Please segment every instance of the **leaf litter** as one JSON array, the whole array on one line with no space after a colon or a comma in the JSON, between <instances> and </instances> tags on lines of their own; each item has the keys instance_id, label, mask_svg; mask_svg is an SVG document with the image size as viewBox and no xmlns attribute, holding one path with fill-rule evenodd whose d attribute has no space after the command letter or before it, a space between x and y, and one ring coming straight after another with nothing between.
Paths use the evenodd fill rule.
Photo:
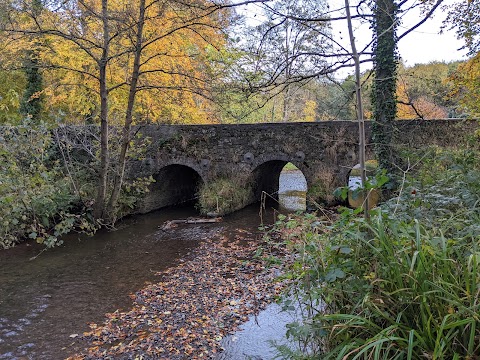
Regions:
<instances>
[{"instance_id":1,"label":"leaf litter","mask_svg":"<svg viewBox=\"0 0 480 360\"><path fill-rule=\"evenodd\" d=\"M227 335L232 333L252 315L255 315L278 297L286 283L275 281L280 271L278 266L266 263L262 258L254 256L261 244L253 234L239 229L234 240L229 240L225 235L219 234L212 238L204 241L186 258L177 265L157 274L163 279L159 282L148 286L132 295L133 307L125 312L117 311L107 314L103 324L90 323L90 330L75 339L85 343L85 350L68 358L72 360L105 359L213 359L222 351L221 340Z\"/></svg>"}]
</instances>

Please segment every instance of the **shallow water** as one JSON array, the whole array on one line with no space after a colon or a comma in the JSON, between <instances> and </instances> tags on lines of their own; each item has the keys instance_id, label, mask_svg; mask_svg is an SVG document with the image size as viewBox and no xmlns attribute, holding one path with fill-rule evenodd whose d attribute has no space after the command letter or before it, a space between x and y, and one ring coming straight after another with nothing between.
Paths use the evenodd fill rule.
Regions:
<instances>
[{"instance_id":1,"label":"shallow water","mask_svg":"<svg viewBox=\"0 0 480 360\"><path fill-rule=\"evenodd\" d=\"M45 251L34 260L28 260L38 254L42 248L34 244L23 244L7 251L0 252L0 359L58 359L69 354L70 335L81 333L88 330L87 322L102 321L104 313L127 307L132 303L128 295L139 289L147 281L156 281L155 273L175 264L177 260L194 248L203 237L209 237L216 228L197 226L177 230L174 237L157 229L165 220L195 215L194 209L184 208L155 213L128 219L121 224L121 228L113 232L102 231L91 237L70 236L62 247Z\"/></svg>"},{"instance_id":2,"label":"shallow water","mask_svg":"<svg viewBox=\"0 0 480 360\"><path fill-rule=\"evenodd\" d=\"M142 288L146 282L158 281L159 277L155 273L174 266L204 239L213 237L215 233L222 232L228 235L238 229L255 231L260 222L258 205L253 205L226 217L222 223L189 225L165 231L158 229L167 220L185 218L198 215L193 207L163 209L156 212L123 220L116 231L101 231L92 237L72 235L66 238L63 246L43 252L34 260L29 260L41 252L42 246L32 243L25 243L7 251L0 251L0 359L61 359L76 352L73 337L88 330L88 322L102 322L106 313L121 309L128 309L132 303L129 295ZM270 359L270 350L252 342L232 341L226 347L227 354L254 353L257 358ZM285 330L266 324L262 337L283 336ZM270 319L278 324L279 315L273 315L271 308L258 315L260 319ZM253 327L246 331L255 335L259 330ZM222 359L237 359L235 355ZM264 218L265 223L272 220Z\"/></svg>"},{"instance_id":3,"label":"shallow water","mask_svg":"<svg viewBox=\"0 0 480 360\"><path fill-rule=\"evenodd\" d=\"M296 346L287 342L286 338L287 324L300 320L300 315L298 309L286 311L282 311L282 307L274 303L268 306L256 316L250 317L249 321L242 325L239 330L234 334L225 338L221 343L225 351L218 356L218 360L268 360L275 359L278 354L276 345L289 345L291 348ZM279 209L284 212L305 211L306 207L306 201L307 183L304 176L300 170L281 171L279 183Z\"/></svg>"},{"instance_id":4,"label":"shallow water","mask_svg":"<svg viewBox=\"0 0 480 360\"><path fill-rule=\"evenodd\" d=\"M275 303L271 303L266 309L262 311L256 316L252 316L246 323L241 325L239 331L225 338L222 342L224 350L217 358L219 360L267 360L274 359L278 354L277 346L284 345L295 348L295 345L291 343L286 339L285 335L288 329L287 324L300 320L300 315L298 311L293 310L283 311L281 306Z\"/></svg>"}]
</instances>

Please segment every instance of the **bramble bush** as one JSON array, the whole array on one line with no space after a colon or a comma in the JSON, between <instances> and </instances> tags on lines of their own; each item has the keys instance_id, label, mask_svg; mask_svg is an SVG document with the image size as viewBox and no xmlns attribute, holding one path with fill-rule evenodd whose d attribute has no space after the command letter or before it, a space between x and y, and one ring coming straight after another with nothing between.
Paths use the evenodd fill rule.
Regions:
<instances>
[{"instance_id":1,"label":"bramble bush","mask_svg":"<svg viewBox=\"0 0 480 360\"><path fill-rule=\"evenodd\" d=\"M0 135L0 246L7 249L25 238L30 238L49 247L60 244L59 236L67 233L76 228L86 231L93 230L92 220L86 212L78 213L78 209L81 205L80 200L71 188L71 180L64 172L64 165L54 153L54 143L49 129L43 124L33 126L27 122L20 126L11 127L5 126L1 128Z\"/></svg>"},{"instance_id":2,"label":"bramble bush","mask_svg":"<svg viewBox=\"0 0 480 360\"><path fill-rule=\"evenodd\" d=\"M398 196L372 211L369 221L358 215L358 210L344 209L336 221L328 222L310 214L285 218L279 220L269 236L282 236L287 246L297 256L284 275L292 281L289 302L293 293L308 311L302 322L290 324L287 335L302 345L295 350L284 346L279 349L284 358L299 359L459 359L476 359L480 357L480 162L476 148L450 151L435 149L412 176L408 173Z\"/></svg>"}]
</instances>

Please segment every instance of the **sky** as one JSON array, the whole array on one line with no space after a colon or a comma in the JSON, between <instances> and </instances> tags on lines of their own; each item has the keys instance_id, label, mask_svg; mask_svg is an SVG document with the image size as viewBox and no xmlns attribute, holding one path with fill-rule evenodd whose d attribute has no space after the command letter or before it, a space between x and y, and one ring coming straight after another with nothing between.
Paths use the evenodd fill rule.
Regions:
<instances>
[{"instance_id":1,"label":"sky","mask_svg":"<svg viewBox=\"0 0 480 360\"><path fill-rule=\"evenodd\" d=\"M443 34L439 33L442 25L442 21L446 18L446 13L438 9L433 18L428 20L417 29L400 41L399 46L399 52L404 59L407 65L411 66L417 63L427 63L433 61L450 61L466 59L466 50L458 50L464 45L463 41L457 39L455 32L451 30L444 30ZM417 15L405 19L402 25L405 28L414 23L413 21L418 18L418 14L414 14ZM446 1L446 3L452 3L452 1Z\"/></svg>"},{"instance_id":2,"label":"sky","mask_svg":"<svg viewBox=\"0 0 480 360\"><path fill-rule=\"evenodd\" d=\"M405 66L412 66L419 63L427 63L435 61L443 61L447 62L466 59L466 50L458 50L463 46L463 41L457 39L454 31L445 29L442 34L440 34L442 23L446 16L446 12L439 7L434 14L433 18L429 19L418 28L399 41L398 47L398 51ZM357 48L360 49L372 40L372 34L368 24L359 25L355 24L355 29L354 33L356 40ZM336 40L340 40L343 46L350 49L346 21L337 21L332 24L332 32ZM402 22L398 30L399 35L407 29L418 22L422 17L418 9L409 11L402 19ZM328 0L331 9L344 8L344 0ZM353 73L353 69L345 69L337 73L337 78L344 78L348 75ZM251 10L255 11L253 6L249 11L251 24L255 22L259 18L253 18ZM443 4L450 5L459 0L444 0ZM362 71L371 68L371 64L362 66ZM354 0L350 1L354 4Z\"/></svg>"},{"instance_id":3,"label":"sky","mask_svg":"<svg viewBox=\"0 0 480 360\"><path fill-rule=\"evenodd\" d=\"M442 23L446 16L446 12L439 7L434 14L433 18L429 19L419 27L399 41L398 46L398 51L403 63L407 66L412 66L416 64L433 62L434 61L443 61L447 62L466 59L466 50L458 50L464 45L463 41L457 39L455 32L446 29L440 34ZM415 9L403 16L401 24L398 29L398 34L402 33L417 23L422 17L419 10ZM359 26L357 24L355 28L354 35L356 39L357 48L362 48L361 45L370 42L372 37L372 33L367 24ZM347 24L342 22L333 23L333 33L338 35L342 31L345 46L349 46L346 28ZM344 0L329 0L331 8L338 8L344 6ZM353 70L349 69L341 72L338 76L342 78L349 74L353 73ZM443 4L448 5L453 4L455 0L445 0ZM371 65L365 65L362 70L371 68Z\"/></svg>"}]
</instances>

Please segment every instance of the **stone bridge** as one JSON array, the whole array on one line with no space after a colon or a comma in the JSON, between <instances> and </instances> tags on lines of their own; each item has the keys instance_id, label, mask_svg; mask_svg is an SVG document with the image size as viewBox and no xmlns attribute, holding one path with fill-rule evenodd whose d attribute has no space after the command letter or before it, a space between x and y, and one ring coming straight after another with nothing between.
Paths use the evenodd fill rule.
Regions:
<instances>
[{"instance_id":1,"label":"stone bridge","mask_svg":"<svg viewBox=\"0 0 480 360\"><path fill-rule=\"evenodd\" d=\"M277 193L280 172L288 162L295 164L304 174L309 188L321 188L326 196L335 188L346 184L349 171L358 161L358 126L356 122L348 121L332 121L330 122L227 125L147 125L136 128L142 135L141 139L149 138L146 156L143 160L129 161L127 176L131 178L147 176L153 176L156 181L152 184L149 192L139 205L136 211L143 213L193 198L200 185L222 178L232 179L239 186L252 186L251 196L248 202L252 203L260 198L262 191L273 194ZM474 121L444 120L397 121L394 136L394 144L418 149L428 145L455 146L479 125ZM373 158L373 146L371 140L367 140L367 159ZM366 122L367 139L371 139L370 123ZM244 207L247 203L237 207Z\"/></svg>"}]
</instances>

